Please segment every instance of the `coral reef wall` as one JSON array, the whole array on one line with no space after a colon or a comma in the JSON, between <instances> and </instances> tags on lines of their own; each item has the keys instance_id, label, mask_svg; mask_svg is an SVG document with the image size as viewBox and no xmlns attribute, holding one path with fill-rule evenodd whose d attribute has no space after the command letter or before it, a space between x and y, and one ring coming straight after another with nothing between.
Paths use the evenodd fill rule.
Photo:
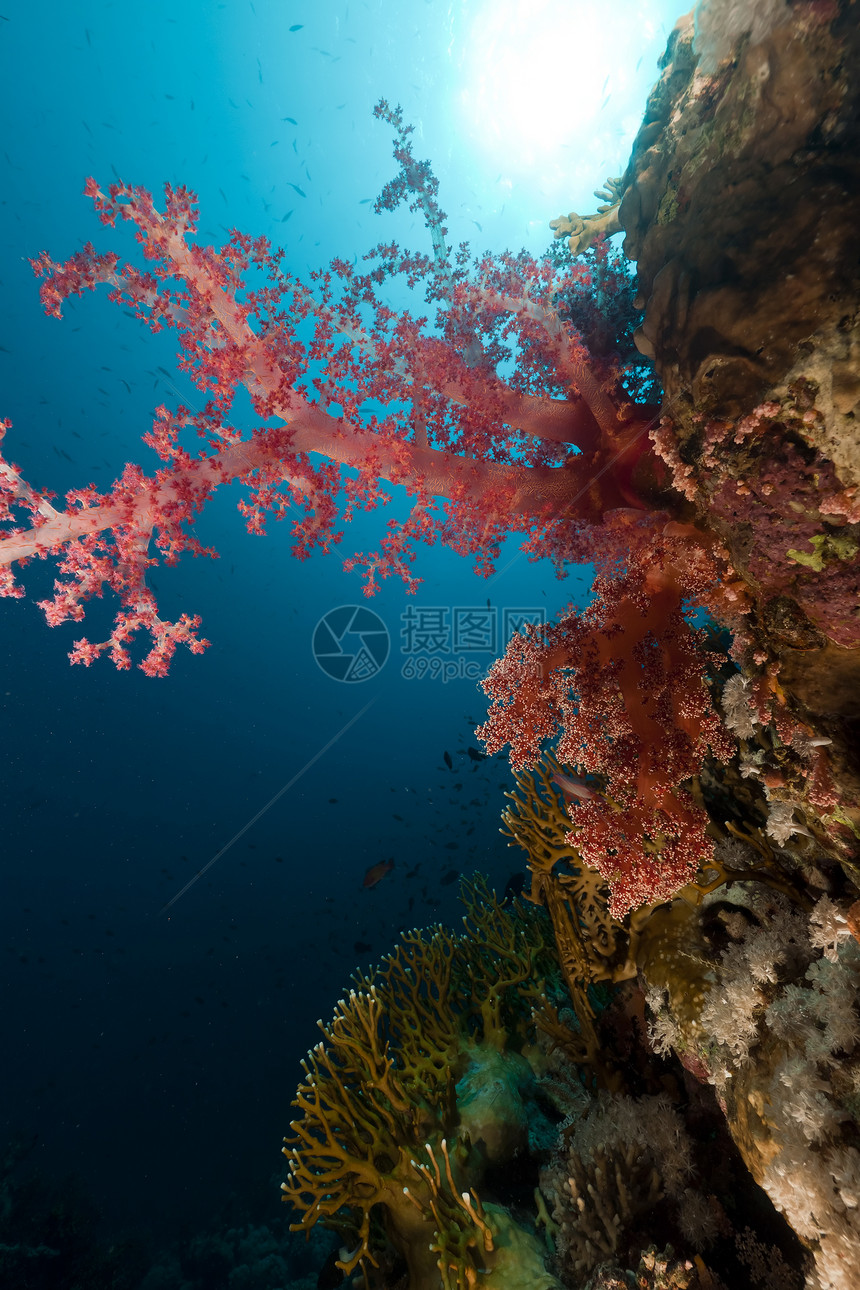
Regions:
<instances>
[{"instance_id":1,"label":"coral reef wall","mask_svg":"<svg viewBox=\"0 0 860 1290\"><path fill-rule=\"evenodd\" d=\"M855 3L799 2L767 7L767 21L753 21L757 7L710 3L678 23L624 176L618 215L626 254L635 260L644 318L635 342L654 362L665 391L662 424L655 441L697 519L720 540L746 589L738 602L734 655L744 674L754 721L775 722L785 746L801 731L828 745L827 785L807 768L771 768L771 799L787 819L799 805L816 840L843 863L856 864L860 790L856 749L860 699L860 443L857 429L860 377L857 229L860 224L860 31ZM748 11L735 33L733 13Z\"/></svg>"}]
</instances>

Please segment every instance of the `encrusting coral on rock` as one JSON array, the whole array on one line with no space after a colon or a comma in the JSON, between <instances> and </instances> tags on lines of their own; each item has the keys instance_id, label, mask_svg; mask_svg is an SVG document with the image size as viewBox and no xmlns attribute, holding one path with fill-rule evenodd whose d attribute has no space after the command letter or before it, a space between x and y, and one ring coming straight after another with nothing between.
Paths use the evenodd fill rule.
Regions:
<instances>
[{"instance_id":1,"label":"encrusting coral on rock","mask_svg":"<svg viewBox=\"0 0 860 1290\"><path fill-rule=\"evenodd\" d=\"M636 343L653 359L664 388L663 416L654 440L696 513L723 542L746 588L747 604L735 623L733 652L749 684L751 720L776 729L781 756L770 761L770 799L798 811L819 847L846 863L855 863L860 816L855 734L860 708L860 444L856 416L860 392L857 337L860 264L856 251L860 181L858 122L860 36L854 5L835 2L761 6L710 3L704 7L673 34L662 79L652 95L625 179L619 210L625 253L634 260L644 317ZM728 56L725 43L743 10L748 15ZM796 739L806 739L804 755L792 751Z\"/></svg>"}]
</instances>

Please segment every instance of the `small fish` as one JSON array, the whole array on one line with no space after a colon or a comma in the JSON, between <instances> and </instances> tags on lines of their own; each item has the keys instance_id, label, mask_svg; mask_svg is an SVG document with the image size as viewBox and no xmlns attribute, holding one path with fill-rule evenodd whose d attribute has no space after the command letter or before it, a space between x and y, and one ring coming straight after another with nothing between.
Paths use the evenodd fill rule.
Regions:
<instances>
[{"instance_id":1,"label":"small fish","mask_svg":"<svg viewBox=\"0 0 860 1290\"><path fill-rule=\"evenodd\" d=\"M469 745L467 752L470 759L475 762L479 762L485 759L487 755L479 750Z\"/></svg>"},{"instance_id":2,"label":"small fish","mask_svg":"<svg viewBox=\"0 0 860 1290\"><path fill-rule=\"evenodd\" d=\"M583 802L591 801L595 796L595 792L581 780L570 776L562 772L556 772L551 778L552 782L556 784L567 802L573 799Z\"/></svg>"},{"instance_id":3,"label":"small fish","mask_svg":"<svg viewBox=\"0 0 860 1290\"><path fill-rule=\"evenodd\" d=\"M394 868L394 860L390 859L387 861L381 861L369 867L366 872L362 884L363 888L373 888Z\"/></svg>"},{"instance_id":4,"label":"small fish","mask_svg":"<svg viewBox=\"0 0 860 1290\"><path fill-rule=\"evenodd\" d=\"M446 749L443 753L443 758L447 767L451 770L453 770L453 762L450 754Z\"/></svg>"}]
</instances>

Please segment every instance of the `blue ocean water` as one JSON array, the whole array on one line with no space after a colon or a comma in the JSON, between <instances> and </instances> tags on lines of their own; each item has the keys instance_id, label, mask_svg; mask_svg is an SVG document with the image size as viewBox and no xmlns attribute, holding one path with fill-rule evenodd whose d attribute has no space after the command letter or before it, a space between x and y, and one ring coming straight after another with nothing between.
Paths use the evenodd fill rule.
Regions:
<instances>
[{"instance_id":1,"label":"blue ocean water","mask_svg":"<svg viewBox=\"0 0 860 1290\"><path fill-rule=\"evenodd\" d=\"M79 626L47 627L35 602L51 591L52 569L39 563L22 571L28 599L0 601L0 799L2 819L0 1140L31 1143L27 1164L53 1179L75 1172L112 1231L140 1228L164 1239L224 1213L280 1214L277 1184L298 1063L356 966L377 962L404 928L458 919L456 875L479 868L501 887L522 862L497 831L508 778L506 761L469 756L486 703L477 683L518 622L583 599L589 580L576 572L565 582L507 549L500 575L486 583L449 550L421 550L415 598L391 581L368 603L342 559L379 541L386 516L374 512L351 528L338 553L301 564L290 556L287 527L273 523L263 539L246 534L233 487L212 500L196 529L220 560L189 560L153 576L164 614L200 613L211 646L201 658L179 653L166 680L67 663ZM200 196L200 241L221 245L231 227L285 246L287 269L304 276L336 255L351 261L382 240L429 251L421 219L404 211L375 217L371 203L395 172L389 129L371 116L379 96L400 104L416 128L415 155L432 159L453 244L469 239L477 250L546 249L549 220L567 209L592 210L591 190L622 169L675 12L668 5L620 4L600 58L588 56L595 6L382 0L92 3L4 3L0 20L3 93L0 415L14 421L3 448L32 484L62 493L90 482L106 490L128 460L154 470L155 456L139 442L158 404L195 399L168 332L156 337L99 293L66 303L63 321L43 316L28 259L44 249L60 260L90 240L106 251L118 244L81 193L90 174L104 187L118 177L160 193L163 183L186 184ZM386 662L365 680L339 681L313 657L314 629L331 610L364 603L378 615L391 644ZM113 606L94 605L85 632L101 640ZM372 889L361 885L367 868L393 858L395 867ZM556 39L530 51L523 35L539 26ZM547 79L562 96L544 107L538 93Z\"/></svg>"}]
</instances>

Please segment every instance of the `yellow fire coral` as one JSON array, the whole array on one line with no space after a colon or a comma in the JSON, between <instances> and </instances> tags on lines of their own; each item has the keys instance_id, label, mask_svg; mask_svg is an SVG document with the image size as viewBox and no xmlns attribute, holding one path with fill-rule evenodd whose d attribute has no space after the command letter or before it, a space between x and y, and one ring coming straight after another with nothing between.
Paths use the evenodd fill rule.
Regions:
<instances>
[{"instance_id":1,"label":"yellow fire coral","mask_svg":"<svg viewBox=\"0 0 860 1290\"><path fill-rule=\"evenodd\" d=\"M553 964L548 925L536 909L502 906L481 879L463 885L468 914L465 934L457 936L438 926L425 933L409 932L373 976L362 976L338 1004L331 1023L319 1023L324 1039L309 1052L294 1106L299 1108L284 1149L290 1165L283 1192L302 1214L292 1229L307 1231L320 1220L351 1236L354 1248L342 1250L339 1265L346 1273L378 1265L386 1250L405 1261L410 1290L467 1290L483 1272L488 1286L513 1286L527 1248L532 1265L540 1245L530 1233L515 1227L499 1207L483 1206L476 1190L488 1160L498 1163L518 1150L514 1134L494 1131L491 1108L500 1087L507 1092L495 1119L510 1122L512 1100L520 1099L531 1072L519 1050L530 1040L532 1007L543 1003L539 975Z\"/></svg>"},{"instance_id":2,"label":"yellow fire coral","mask_svg":"<svg viewBox=\"0 0 860 1290\"><path fill-rule=\"evenodd\" d=\"M627 973L629 929L609 913L608 886L599 873L585 864L576 850L565 841L572 827L561 792L555 787L555 778L562 770L552 753L546 753L531 771L514 772L516 791L506 794L512 804L503 813L504 833L527 852L531 883L529 899L546 907L552 921L565 980L573 996L585 982L622 979L626 975L635 975L635 967Z\"/></svg>"}]
</instances>

